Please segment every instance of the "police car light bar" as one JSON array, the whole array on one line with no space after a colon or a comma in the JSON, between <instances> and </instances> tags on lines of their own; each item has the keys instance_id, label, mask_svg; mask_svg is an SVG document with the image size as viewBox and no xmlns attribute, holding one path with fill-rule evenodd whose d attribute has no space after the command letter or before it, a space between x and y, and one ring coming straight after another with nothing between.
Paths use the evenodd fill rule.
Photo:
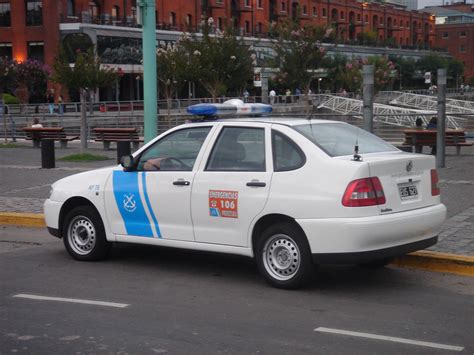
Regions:
<instances>
[{"instance_id":1,"label":"police car light bar","mask_svg":"<svg viewBox=\"0 0 474 355\"><path fill-rule=\"evenodd\" d=\"M201 116L244 115L248 114L250 115L272 113L272 107L273 106L259 103L248 104L239 99L230 99L221 104L216 103L208 104L198 104L190 106L186 109L188 113L194 115Z\"/></svg>"}]
</instances>

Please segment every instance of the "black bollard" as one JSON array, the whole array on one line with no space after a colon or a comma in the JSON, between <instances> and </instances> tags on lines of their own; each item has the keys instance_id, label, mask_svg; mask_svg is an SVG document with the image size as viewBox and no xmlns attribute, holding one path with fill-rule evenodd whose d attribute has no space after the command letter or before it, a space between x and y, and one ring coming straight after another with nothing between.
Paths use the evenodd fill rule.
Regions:
<instances>
[{"instance_id":1,"label":"black bollard","mask_svg":"<svg viewBox=\"0 0 474 355\"><path fill-rule=\"evenodd\" d=\"M47 169L55 168L55 155L54 144L54 140L48 139L45 139L41 140L41 154L42 168Z\"/></svg>"},{"instance_id":2,"label":"black bollard","mask_svg":"<svg viewBox=\"0 0 474 355\"><path fill-rule=\"evenodd\" d=\"M131 154L131 152L130 141L118 141L117 144L117 163L120 164L121 158L123 156L127 156Z\"/></svg>"}]
</instances>

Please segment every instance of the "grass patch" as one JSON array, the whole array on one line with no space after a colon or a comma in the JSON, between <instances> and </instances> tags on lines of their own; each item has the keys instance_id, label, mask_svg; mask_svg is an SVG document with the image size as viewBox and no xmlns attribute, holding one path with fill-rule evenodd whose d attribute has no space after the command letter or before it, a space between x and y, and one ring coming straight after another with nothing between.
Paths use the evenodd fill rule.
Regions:
<instances>
[{"instance_id":1,"label":"grass patch","mask_svg":"<svg viewBox=\"0 0 474 355\"><path fill-rule=\"evenodd\" d=\"M19 148L20 146L13 143L0 143L0 148Z\"/></svg>"},{"instance_id":2,"label":"grass patch","mask_svg":"<svg viewBox=\"0 0 474 355\"><path fill-rule=\"evenodd\" d=\"M90 154L89 153L85 153L83 154L74 154L62 157L63 158L56 159L60 161L71 162L85 162L98 161L102 161L112 159L106 156Z\"/></svg>"}]
</instances>

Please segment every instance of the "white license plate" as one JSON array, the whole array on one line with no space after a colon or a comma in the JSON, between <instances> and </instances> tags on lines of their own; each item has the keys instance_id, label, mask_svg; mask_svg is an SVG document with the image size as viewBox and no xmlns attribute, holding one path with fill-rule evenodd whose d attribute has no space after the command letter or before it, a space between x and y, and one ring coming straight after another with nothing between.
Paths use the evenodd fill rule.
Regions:
<instances>
[{"instance_id":1,"label":"white license plate","mask_svg":"<svg viewBox=\"0 0 474 355\"><path fill-rule=\"evenodd\" d=\"M414 183L406 183L402 184L399 184L398 186L400 197L403 200L416 198L418 196L418 192L416 187Z\"/></svg>"}]
</instances>

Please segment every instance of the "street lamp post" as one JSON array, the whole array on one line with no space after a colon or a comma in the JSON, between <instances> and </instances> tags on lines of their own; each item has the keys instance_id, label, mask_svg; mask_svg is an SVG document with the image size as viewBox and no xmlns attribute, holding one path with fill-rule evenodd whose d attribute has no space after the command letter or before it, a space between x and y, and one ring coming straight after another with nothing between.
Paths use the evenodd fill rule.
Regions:
<instances>
[{"instance_id":1,"label":"street lamp post","mask_svg":"<svg viewBox=\"0 0 474 355\"><path fill-rule=\"evenodd\" d=\"M321 94L321 86L322 78L318 78L318 94Z\"/></svg>"}]
</instances>

